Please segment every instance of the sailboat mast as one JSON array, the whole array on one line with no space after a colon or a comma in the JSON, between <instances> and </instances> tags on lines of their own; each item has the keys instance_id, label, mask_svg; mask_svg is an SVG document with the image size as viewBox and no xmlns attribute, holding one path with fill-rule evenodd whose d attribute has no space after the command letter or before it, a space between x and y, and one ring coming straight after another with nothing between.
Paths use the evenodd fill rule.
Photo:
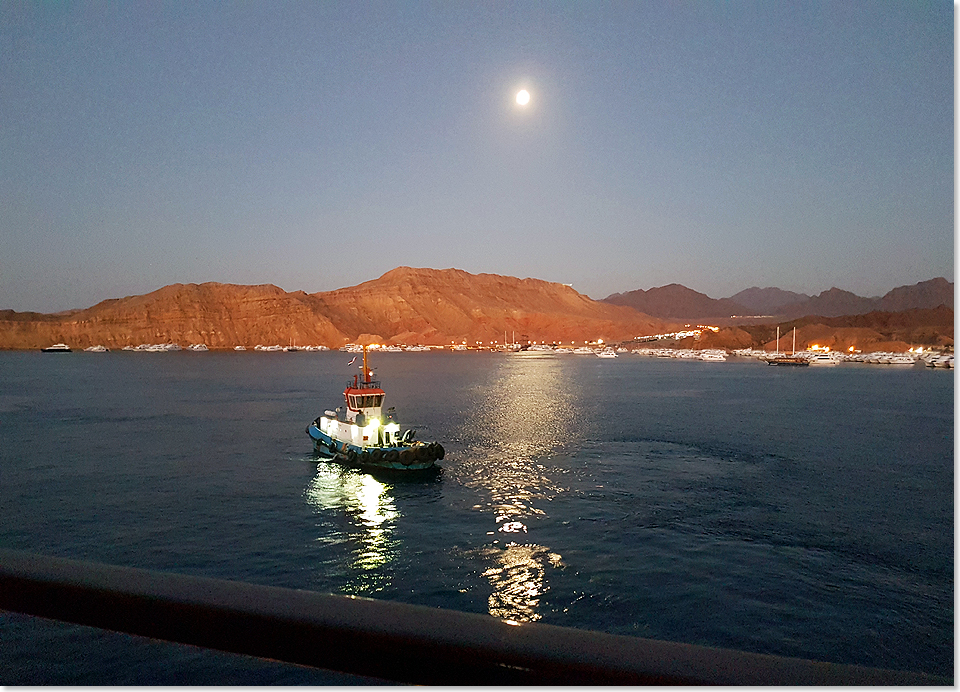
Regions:
<instances>
[{"instance_id":1,"label":"sailboat mast","mask_svg":"<svg viewBox=\"0 0 960 692\"><path fill-rule=\"evenodd\" d=\"M794 326L793 333L793 340L792 355L795 355L796 337L796 330Z\"/></svg>"},{"instance_id":2,"label":"sailboat mast","mask_svg":"<svg viewBox=\"0 0 960 692\"><path fill-rule=\"evenodd\" d=\"M775 350L776 354L779 354L779 347L780 329L778 325L777 328L777 335L776 348Z\"/></svg>"}]
</instances>

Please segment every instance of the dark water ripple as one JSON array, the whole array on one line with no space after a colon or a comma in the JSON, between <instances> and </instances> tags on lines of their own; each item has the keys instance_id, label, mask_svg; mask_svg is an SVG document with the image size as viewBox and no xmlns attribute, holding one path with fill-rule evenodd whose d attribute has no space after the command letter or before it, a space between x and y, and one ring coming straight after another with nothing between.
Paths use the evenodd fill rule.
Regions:
<instances>
[{"instance_id":1,"label":"dark water ripple","mask_svg":"<svg viewBox=\"0 0 960 692\"><path fill-rule=\"evenodd\" d=\"M5 547L116 564L394 600L602 631L824 660L953 675L953 373L860 366L785 371L752 362L692 363L624 356L615 360L530 354L380 354L374 359L391 404L422 439L441 439L447 451L442 474L430 480L397 481L317 462L302 428L321 411L334 405L351 372L345 354L2 354L0 360L0 539ZM0 617L0 665L7 684L351 684L352 678L5 614Z\"/></svg>"}]
</instances>

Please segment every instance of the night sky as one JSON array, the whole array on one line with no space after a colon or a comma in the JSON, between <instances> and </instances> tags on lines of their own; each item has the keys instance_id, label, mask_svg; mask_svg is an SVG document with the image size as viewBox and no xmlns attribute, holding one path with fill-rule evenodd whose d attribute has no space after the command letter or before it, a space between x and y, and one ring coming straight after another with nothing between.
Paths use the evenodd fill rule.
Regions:
<instances>
[{"instance_id":1,"label":"night sky","mask_svg":"<svg viewBox=\"0 0 960 692\"><path fill-rule=\"evenodd\" d=\"M0 12L0 308L51 312L147 292L175 282L273 283L286 290L323 291L362 283L398 266L460 269L567 283L593 298L677 282L718 299L755 285L815 294L835 286L868 297L954 272L953 5L948 2L696 2L692 1L542 2L5 2ZM524 107L514 97L523 88L531 95Z\"/></svg>"}]
</instances>

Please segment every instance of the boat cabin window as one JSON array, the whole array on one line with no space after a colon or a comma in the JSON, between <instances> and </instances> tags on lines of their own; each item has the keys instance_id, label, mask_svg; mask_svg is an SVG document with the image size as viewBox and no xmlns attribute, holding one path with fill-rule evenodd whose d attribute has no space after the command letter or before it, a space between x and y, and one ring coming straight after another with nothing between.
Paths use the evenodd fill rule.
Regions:
<instances>
[{"instance_id":1,"label":"boat cabin window","mask_svg":"<svg viewBox=\"0 0 960 692\"><path fill-rule=\"evenodd\" d=\"M350 395L350 404L353 409L371 408L376 407L381 407L384 395Z\"/></svg>"}]
</instances>

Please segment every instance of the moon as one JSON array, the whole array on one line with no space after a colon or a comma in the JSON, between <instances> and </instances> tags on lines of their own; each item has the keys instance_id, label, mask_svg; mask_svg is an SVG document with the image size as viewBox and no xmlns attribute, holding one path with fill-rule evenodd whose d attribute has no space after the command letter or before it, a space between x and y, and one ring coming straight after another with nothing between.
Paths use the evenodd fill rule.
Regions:
<instances>
[{"instance_id":1,"label":"moon","mask_svg":"<svg viewBox=\"0 0 960 692\"><path fill-rule=\"evenodd\" d=\"M516 96L516 101L519 105L523 106L529 103L530 99L530 93L526 90L520 90Z\"/></svg>"}]
</instances>

